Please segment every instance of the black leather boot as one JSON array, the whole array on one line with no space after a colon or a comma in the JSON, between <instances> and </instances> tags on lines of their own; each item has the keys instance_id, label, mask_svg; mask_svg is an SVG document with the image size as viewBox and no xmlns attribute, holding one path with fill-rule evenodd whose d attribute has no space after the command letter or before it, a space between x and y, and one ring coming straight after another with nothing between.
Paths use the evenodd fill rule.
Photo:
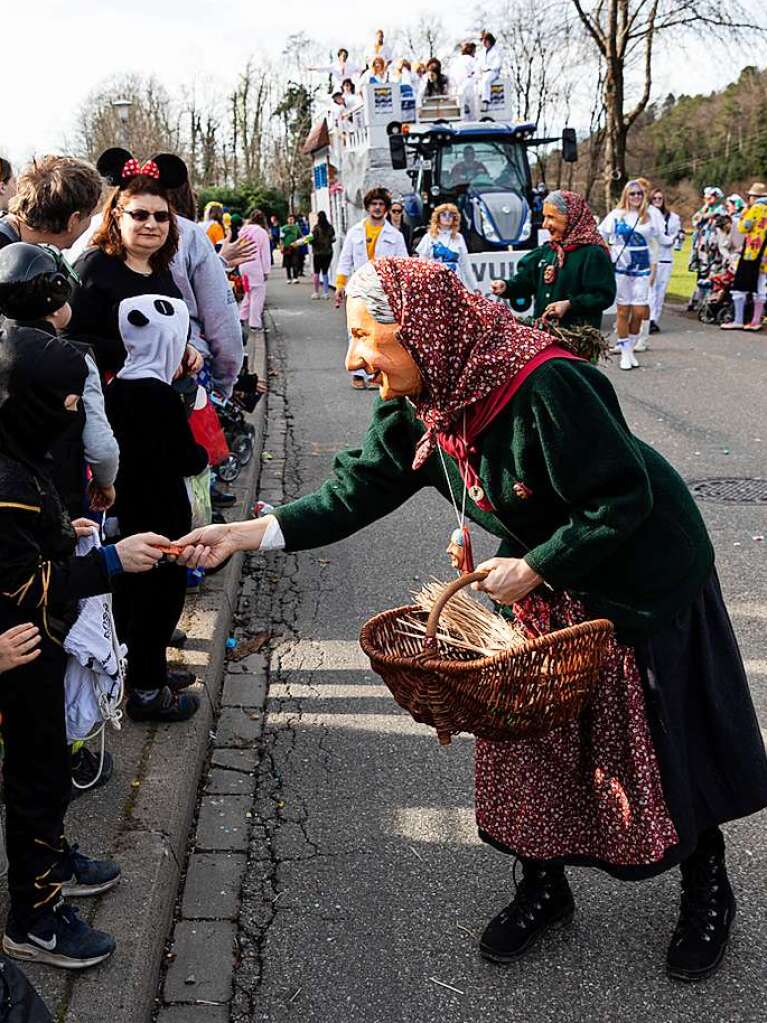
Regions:
<instances>
[{"instance_id":1,"label":"black leather boot","mask_svg":"<svg viewBox=\"0 0 767 1023\"><path fill-rule=\"evenodd\" d=\"M480 940L480 952L485 959L501 964L510 963L520 957L549 929L569 922L574 912L574 901L563 867L548 864L544 861L522 861L523 878L519 884L515 881L516 891L514 900L488 924Z\"/></svg>"},{"instance_id":2,"label":"black leather boot","mask_svg":"<svg viewBox=\"0 0 767 1023\"><path fill-rule=\"evenodd\" d=\"M672 979L694 981L706 978L717 970L723 958L736 908L736 903L726 872L723 834L716 828L703 833L695 853L681 864L682 892L680 915L667 954L667 972Z\"/></svg>"}]
</instances>

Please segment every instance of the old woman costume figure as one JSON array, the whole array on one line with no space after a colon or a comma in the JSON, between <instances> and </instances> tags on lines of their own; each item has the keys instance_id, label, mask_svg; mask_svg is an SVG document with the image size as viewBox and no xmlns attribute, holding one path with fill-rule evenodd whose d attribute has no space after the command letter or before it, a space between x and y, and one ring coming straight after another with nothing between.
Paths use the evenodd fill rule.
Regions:
<instances>
[{"instance_id":1,"label":"old woman costume figure","mask_svg":"<svg viewBox=\"0 0 767 1023\"><path fill-rule=\"evenodd\" d=\"M565 867L588 864L625 879L642 879L679 866L682 880L681 913L666 956L669 975L686 981L709 975L721 962L736 906L726 871L722 823L754 813L767 805L767 761L740 656L719 588L712 547L701 517L683 481L669 463L630 432L611 384L598 368L554 343L549 335L519 324L505 306L467 292L449 269L436 263L392 258L375 261L355 273L347 286L350 341L346 369L365 369L381 390L362 446L336 456L333 476L315 492L281 507L262 520L206 527L184 537L186 563L216 565L237 549L308 549L338 541L395 510L420 488L432 485L448 499L467 488L467 516L502 541L497 556L478 567L490 572L477 587L546 631L592 617L608 617L616 628L597 693L580 719L540 738L476 743L476 815L482 839L521 860L523 877L510 904L487 925L479 943L482 955L501 964L517 959L547 928L570 919L575 907Z\"/></svg>"}]
</instances>

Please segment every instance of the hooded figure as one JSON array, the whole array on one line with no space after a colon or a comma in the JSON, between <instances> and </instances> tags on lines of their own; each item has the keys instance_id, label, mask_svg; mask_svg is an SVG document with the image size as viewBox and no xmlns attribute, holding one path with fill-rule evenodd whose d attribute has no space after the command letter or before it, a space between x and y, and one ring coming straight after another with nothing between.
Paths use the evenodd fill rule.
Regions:
<instances>
[{"instance_id":1,"label":"hooded figure","mask_svg":"<svg viewBox=\"0 0 767 1023\"><path fill-rule=\"evenodd\" d=\"M534 317L556 318L564 328L586 323L600 328L603 313L615 300L615 276L609 254L596 226L595 218L584 198L576 192L561 190L547 194L543 203L543 226L549 233L549 239L519 260L513 279L493 282L492 293L509 300L516 311L524 310L532 298Z\"/></svg>"},{"instance_id":2,"label":"hooded figure","mask_svg":"<svg viewBox=\"0 0 767 1023\"><path fill-rule=\"evenodd\" d=\"M474 584L542 633L589 618L610 618L615 628L593 697L578 719L536 738L476 742L476 816L481 839L521 860L523 877L509 905L489 922L479 942L482 955L498 964L516 961L547 929L570 920L575 906L564 866L589 865L635 881L680 865L683 889L680 914L667 954L666 969L675 979L696 980L716 970L723 958L735 906L725 867L722 824L767 807L767 759L739 653L714 570L714 552L702 518L683 480L660 454L631 433L609 379L596 367L553 344L549 336L519 324L507 308L466 291L453 273L435 261L379 259L356 272L347 284L348 370L363 369L379 384L380 396L363 442L336 456L331 477L316 490L259 519L197 530L182 539L190 562L214 566L236 550L283 547L293 552L332 544L395 511L423 487L433 486L470 520L501 539L498 556L478 566L487 576Z\"/></svg>"},{"instance_id":3,"label":"hooded figure","mask_svg":"<svg viewBox=\"0 0 767 1023\"><path fill-rule=\"evenodd\" d=\"M71 425L87 376L84 358L74 347L39 330L26 329L0 344L0 632L30 622L38 627L41 639L37 658L2 675L0 710L3 720L5 792L11 911L4 938L5 951L31 959L48 954L30 943L30 933L57 937L59 966L65 963L71 933L86 926L59 902L63 882L73 876L71 853L62 837L71 788L71 761L64 720L64 678L66 655L61 644L76 615L78 599L110 591L111 547L75 558L76 534L48 473L47 451ZM96 963L111 953L115 943L108 936L90 931L89 945ZM111 864L113 884L120 871Z\"/></svg>"},{"instance_id":4,"label":"hooded figure","mask_svg":"<svg viewBox=\"0 0 767 1023\"><path fill-rule=\"evenodd\" d=\"M160 295L142 295L121 301L118 311L120 334L126 353L125 363L105 392L107 413L120 446L121 458L116 484L117 500L114 510L122 537L150 529L173 537L188 530L192 516L184 478L199 474L207 465L207 453L194 440L181 399L170 385L182 362L189 330L189 315L184 301ZM198 707L197 697L169 691L166 648L183 609L186 586L186 570L168 563L155 572L120 579L115 589L114 607L120 640L128 645L129 654L126 686L130 694L126 710L133 719L173 721L190 717Z\"/></svg>"}]
</instances>

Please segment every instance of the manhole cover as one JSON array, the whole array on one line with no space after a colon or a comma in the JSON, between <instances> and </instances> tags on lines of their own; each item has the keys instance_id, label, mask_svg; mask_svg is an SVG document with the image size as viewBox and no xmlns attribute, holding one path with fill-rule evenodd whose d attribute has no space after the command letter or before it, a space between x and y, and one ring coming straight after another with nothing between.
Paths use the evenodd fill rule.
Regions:
<instances>
[{"instance_id":1,"label":"manhole cover","mask_svg":"<svg viewBox=\"0 0 767 1023\"><path fill-rule=\"evenodd\" d=\"M767 479L737 478L709 478L690 482L689 487L694 496L701 501L706 501L723 503L752 504L767 503Z\"/></svg>"}]
</instances>

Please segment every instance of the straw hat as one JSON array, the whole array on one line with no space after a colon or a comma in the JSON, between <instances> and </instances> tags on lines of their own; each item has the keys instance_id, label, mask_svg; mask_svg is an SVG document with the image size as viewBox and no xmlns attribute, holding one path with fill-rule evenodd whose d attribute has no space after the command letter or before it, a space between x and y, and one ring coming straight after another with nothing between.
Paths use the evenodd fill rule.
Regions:
<instances>
[{"instance_id":1,"label":"straw hat","mask_svg":"<svg viewBox=\"0 0 767 1023\"><path fill-rule=\"evenodd\" d=\"M754 182L748 191L747 196L767 197L767 186L761 182Z\"/></svg>"}]
</instances>

